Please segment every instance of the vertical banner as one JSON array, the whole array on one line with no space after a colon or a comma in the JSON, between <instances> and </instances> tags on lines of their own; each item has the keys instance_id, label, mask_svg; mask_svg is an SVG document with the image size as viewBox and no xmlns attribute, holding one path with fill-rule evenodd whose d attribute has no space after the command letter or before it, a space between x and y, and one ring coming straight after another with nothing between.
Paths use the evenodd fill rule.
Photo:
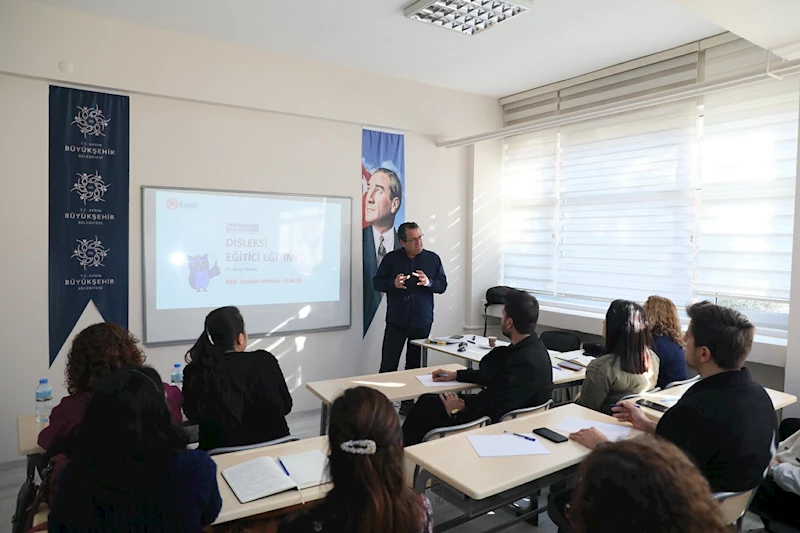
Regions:
<instances>
[{"instance_id":1,"label":"vertical banner","mask_svg":"<svg viewBox=\"0 0 800 533\"><path fill-rule=\"evenodd\" d=\"M381 300L382 294L373 289L373 278L381 261L386 254L401 247L396 228L405 221L405 195L404 136L364 129L362 135L362 227L363 255L363 335L365 336L372 322Z\"/></svg>"},{"instance_id":2,"label":"vertical banner","mask_svg":"<svg viewBox=\"0 0 800 533\"><path fill-rule=\"evenodd\" d=\"M92 300L105 320L128 327L129 228L129 97L51 86L49 100L49 357L51 365L88 303Z\"/></svg>"}]
</instances>

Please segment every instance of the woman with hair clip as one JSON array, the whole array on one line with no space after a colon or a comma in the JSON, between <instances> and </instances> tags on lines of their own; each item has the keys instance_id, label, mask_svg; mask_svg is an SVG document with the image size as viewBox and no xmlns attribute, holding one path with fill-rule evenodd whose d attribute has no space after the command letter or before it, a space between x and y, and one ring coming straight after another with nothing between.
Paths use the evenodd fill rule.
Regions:
<instances>
[{"instance_id":1,"label":"woman with hair clip","mask_svg":"<svg viewBox=\"0 0 800 533\"><path fill-rule=\"evenodd\" d=\"M199 448L206 450L222 447L247 445L269 441L289 435L289 429L284 417L292 410L292 399L277 359L265 350L246 352L248 339L242 315L236 307L223 307L210 312L205 320L204 330L186 355L187 365L184 372L184 411L190 420L199 425Z\"/></svg>"},{"instance_id":2,"label":"woman with hair clip","mask_svg":"<svg viewBox=\"0 0 800 533\"><path fill-rule=\"evenodd\" d=\"M687 379L687 367L685 354L683 346L683 336L677 308L671 300L660 296L650 296L644 304L648 325L653 339L653 347L659 358L660 365L657 386L662 388L671 382L680 381Z\"/></svg>"},{"instance_id":3,"label":"woman with hair clip","mask_svg":"<svg viewBox=\"0 0 800 533\"><path fill-rule=\"evenodd\" d=\"M615 300L609 307L603 325L603 335L605 339L605 355L596 358L586 367L586 377L577 400L578 404L591 409L611 414L610 406L623 396L629 394L636 394L655 388L659 373L659 358L650 348L651 340L646 321L644 309L636 303L624 300Z\"/></svg>"},{"instance_id":4,"label":"woman with hair clip","mask_svg":"<svg viewBox=\"0 0 800 533\"><path fill-rule=\"evenodd\" d=\"M397 415L392 404L382 393L367 387L347 389L331 406L329 432L329 468L334 487L320 504L310 510L289 517L279 526L279 533L433 533L432 509L427 498L412 491L404 482L405 469L402 432Z\"/></svg>"},{"instance_id":5,"label":"woman with hair clip","mask_svg":"<svg viewBox=\"0 0 800 533\"><path fill-rule=\"evenodd\" d=\"M183 429L172 424L164 395L164 387L154 370L128 368L108 374L99 382L86 410L84 419L76 435L76 446L71 462L65 467L60 477L53 506L48 518L48 531L84 533L110 531L197 532L215 520L222 506L216 479L216 465L204 451L184 449L188 440Z\"/></svg>"}]
</instances>

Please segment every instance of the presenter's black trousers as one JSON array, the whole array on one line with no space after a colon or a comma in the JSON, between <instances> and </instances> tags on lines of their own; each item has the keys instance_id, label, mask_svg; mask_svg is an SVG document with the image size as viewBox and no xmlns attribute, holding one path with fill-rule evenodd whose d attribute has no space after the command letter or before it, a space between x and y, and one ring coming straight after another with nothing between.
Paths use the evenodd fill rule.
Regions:
<instances>
[{"instance_id":1,"label":"presenter's black trousers","mask_svg":"<svg viewBox=\"0 0 800 533\"><path fill-rule=\"evenodd\" d=\"M383 341L380 373L397 371L404 344L406 347L406 361L405 370L412 369L421 367L421 347L411 345L410 341L416 339L423 339L429 336L431 328L430 324L423 327L405 327L387 322Z\"/></svg>"}]
</instances>

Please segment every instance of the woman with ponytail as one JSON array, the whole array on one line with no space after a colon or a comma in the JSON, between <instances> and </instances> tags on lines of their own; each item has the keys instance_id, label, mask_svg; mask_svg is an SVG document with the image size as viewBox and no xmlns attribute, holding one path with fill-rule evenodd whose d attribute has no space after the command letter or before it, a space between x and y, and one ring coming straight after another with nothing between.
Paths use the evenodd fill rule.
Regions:
<instances>
[{"instance_id":1,"label":"woman with ponytail","mask_svg":"<svg viewBox=\"0 0 800 533\"><path fill-rule=\"evenodd\" d=\"M199 424L199 448L206 450L222 447L254 444L288 436L290 431L284 417L292 410L292 399L277 360L271 353L263 350L247 352L247 336L242 315L236 307L222 307L207 314L203 331L196 342L187 353L183 389L185 414L193 422Z\"/></svg>"},{"instance_id":2,"label":"woman with ponytail","mask_svg":"<svg viewBox=\"0 0 800 533\"><path fill-rule=\"evenodd\" d=\"M425 496L416 494L404 482L403 434L393 405L381 392L365 387L347 389L332 405L328 435L330 449L329 466L333 487L321 504L307 511L289 517L279 526L279 533L433 533L433 522L431 504Z\"/></svg>"}]
</instances>

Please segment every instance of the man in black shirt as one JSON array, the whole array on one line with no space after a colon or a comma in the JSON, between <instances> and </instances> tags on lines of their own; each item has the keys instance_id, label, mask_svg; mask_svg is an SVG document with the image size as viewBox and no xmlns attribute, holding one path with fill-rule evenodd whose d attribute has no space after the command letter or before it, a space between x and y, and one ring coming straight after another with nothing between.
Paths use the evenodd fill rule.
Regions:
<instances>
[{"instance_id":1,"label":"man in black shirt","mask_svg":"<svg viewBox=\"0 0 800 533\"><path fill-rule=\"evenodd\" d=\"M429 337L434 315L434 293L443 294L447 287L447 281L441 260L436 253L423 249L422 234L418 225L412 221L399 225L398 234L402 248L389 252L381 262L373 281L374 290L387 293L387 305L386 326L382 350L381 373L396 371L404 344L408 343L406 353L406 369L420 368L421 348L410 344L410 340Z\"/></svg>"},{"instance_id":2,"label":"man in black shirt","mask_svg":"<svg viewBox=\"0 0 800 533\"><path fill-rule=\"evenodd\" d=\"M421 442L425 434L432 429L466 423L488 415L495 423L506 413L516 409L541 405L550 398L553 386L551 361L547 350L534 331L538 317L539 308L537 300L528 293L514 290L509 292L505 299L502 322L502 333L512 341L510 346L496 347L483 358L477 370L462 370L455 372L440 369L433 372L434 381L459 381L473 383L486 387L480 394L460 396L453 393L422 395L403 424L404 444L408 446Z\"/></svg>"},{"instance_id":3,"label":"man in black shirt","mask_svg":"<svg viewBox=\"0 0 800 533\"><path fill-rule=\"evenodd\" d=\"M635 403L625 402L613 408L617 420L631 423L634 428L665 438L680 447L695 463L708 480L713 492L729 491L736 492L755 488L762 479L776 448L776 417L771 399L764 389L754 381L744 364L752 346L755 328L742 313L706 302L701 302L686 308L691 321L685 337L687 364L699 373L701 380L689 389L681 398L657 423L649 419ZM592 448L606 439L597 429L591 428L570 435L571 439ZM554 521L563 528L563 497L560 507L557 494L551 502L549 512Z\"/></svg>"}]
</instances>

